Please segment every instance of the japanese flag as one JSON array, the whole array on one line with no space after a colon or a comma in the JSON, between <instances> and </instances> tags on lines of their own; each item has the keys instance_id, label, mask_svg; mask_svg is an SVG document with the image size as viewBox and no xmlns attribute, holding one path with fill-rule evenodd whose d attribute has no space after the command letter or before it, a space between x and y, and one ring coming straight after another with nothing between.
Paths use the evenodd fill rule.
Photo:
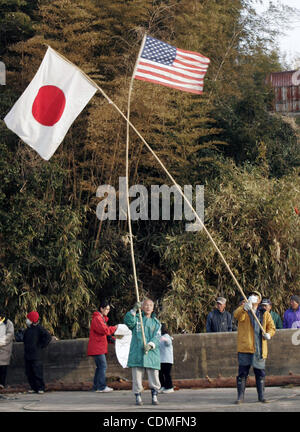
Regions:
<instances>
[{"instance_id":1,"label":"japanese flag","mask_svg":"<svg viewBox=\"0 0 300 432\"><path fill-rule=\"evenodd\" d=\"M21 139L35 150L44 160L49 160L63 140L69 128L76 118L86 105L97 90L97 86L92 84L77 67L70 63L49 47L39 68L32 81L4 119L8 128L18 135Z\"/></svg>"}]
</instances>

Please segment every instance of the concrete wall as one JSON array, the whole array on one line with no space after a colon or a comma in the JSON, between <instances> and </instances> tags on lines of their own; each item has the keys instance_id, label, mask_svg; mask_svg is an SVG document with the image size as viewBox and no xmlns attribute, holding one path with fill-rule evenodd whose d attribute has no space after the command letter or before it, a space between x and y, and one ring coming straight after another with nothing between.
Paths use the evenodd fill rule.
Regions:
<instances>
[{"instance_id":1,"label":"concrete wall","mask_svg":"<svg viewBox=\"0 0 300 432\"><path fill-rule=\"evenodd\" d=\"M174 349L174 366L172 372L173 379L195 379L204 378L208 375L211 378L236 376L237 368L237 355L236 350L237 332L230 333L213 333L174 335L173 345ZM88 339L77 339L73 340L53 341L44 351L44 373L46 384L59 381L65 384L91 382L94 375L95 367L93 359L86 356ZM268 344L269 350L266 371L267 375L287 375L291 372L296 375L300 375L300 329L289 330L277 330L276 334ZM8 385L22 384L27 383L24 371L23 348L23 343L14 343L13 353L7 379ZM120 366L116 358L113 345L109 345L107 376L122 377L131 380L131 370Z\"/></svg>"}]
</instances>

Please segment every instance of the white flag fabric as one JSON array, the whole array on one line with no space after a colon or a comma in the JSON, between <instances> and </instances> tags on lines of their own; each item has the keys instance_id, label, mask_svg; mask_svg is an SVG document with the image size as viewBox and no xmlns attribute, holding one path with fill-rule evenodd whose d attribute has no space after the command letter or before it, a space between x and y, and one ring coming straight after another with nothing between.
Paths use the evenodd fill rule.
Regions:
<instances>
[{"instance_id":1,"label":"white flag fabric","mask_svg":"<svg viewBox=\"0 0 300 432\"><path fill-rule=\"evenodd\" d=\"M77 67L63 58L49 46L41 64L35 76L24 92L4 119L6 125L26 143L34 149L44 160L49 160L63 140L71 125L82 110L97 91L97 87L91 83Z\"/></svg>"},{"instance_id":2,"label":"white flag fabric","mask_svg":"<svg viewBox=\"0 0 300 432\"><path fill-rule=\"evenodd\" d=\"M118 324L118 328L114 334L114 336L122 336L121 340L117 338L115 342L115 350L118 361L123 368L127 368L127 364L129 355L132 333L130 329L124 324Z\"/></svg>"}]
</instances>

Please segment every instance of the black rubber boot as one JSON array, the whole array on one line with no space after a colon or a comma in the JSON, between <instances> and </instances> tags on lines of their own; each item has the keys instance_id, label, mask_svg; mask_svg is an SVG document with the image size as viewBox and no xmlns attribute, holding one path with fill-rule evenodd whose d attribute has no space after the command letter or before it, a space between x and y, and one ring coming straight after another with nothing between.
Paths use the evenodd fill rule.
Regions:
<instances>
[{"instance_id":1,"label":"black rubber boot","mask_svg":"<svg viewBox=\"0 0 300 432\"><path fill-rule=\"evenodd\" d=\"M238 404L240 404L244 402L244 397L246 385L246 377L237 377L236 382L237 380L237 391L238 395L237 399L235 403Z\"/></svg>"},{"instance_id":2,"label":"black rubber boot","mask_svg":"<svg viewBox=\"0 0 300 432\"><path fill-rule=\"evenodd\" d=\"M151 388L152 400L152 405L158 405L159 403L157 397L158 392L156 390L152 389Z\"/></svg>"},{"instance_id":3,"label":"black rubber boot","mask_svg":"<svg viewBox=\"0 0 300 432\"><path fill-rule=\"evenodd\" d=\"M258 396L258 398L259 402L266 403L270 402L269 401L265 399L264 395L265 383L265 378L263 377L258 377L260 378L256 378L256 385Z\"/></svg>"}]
</instances>

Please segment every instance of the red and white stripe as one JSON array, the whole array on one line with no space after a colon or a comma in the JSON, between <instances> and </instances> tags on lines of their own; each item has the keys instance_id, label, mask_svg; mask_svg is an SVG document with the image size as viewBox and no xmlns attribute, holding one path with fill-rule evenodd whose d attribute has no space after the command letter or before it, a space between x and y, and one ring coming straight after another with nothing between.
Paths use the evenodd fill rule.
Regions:
<instances>
[{"instance_id":1,"label":"red and white stripe","mask_svg":"<svg viewBox=\"0 0 300 432\"><path fill-rule=\"evenodd\" d=\"M172 65L168 66L140 57L137 66L134 76L135 79L156 83L169 87L188 92L199 94L203 93L204 79L210 60L199 53L177 49L175 59Z\"/></svg>"}]
</instances>

